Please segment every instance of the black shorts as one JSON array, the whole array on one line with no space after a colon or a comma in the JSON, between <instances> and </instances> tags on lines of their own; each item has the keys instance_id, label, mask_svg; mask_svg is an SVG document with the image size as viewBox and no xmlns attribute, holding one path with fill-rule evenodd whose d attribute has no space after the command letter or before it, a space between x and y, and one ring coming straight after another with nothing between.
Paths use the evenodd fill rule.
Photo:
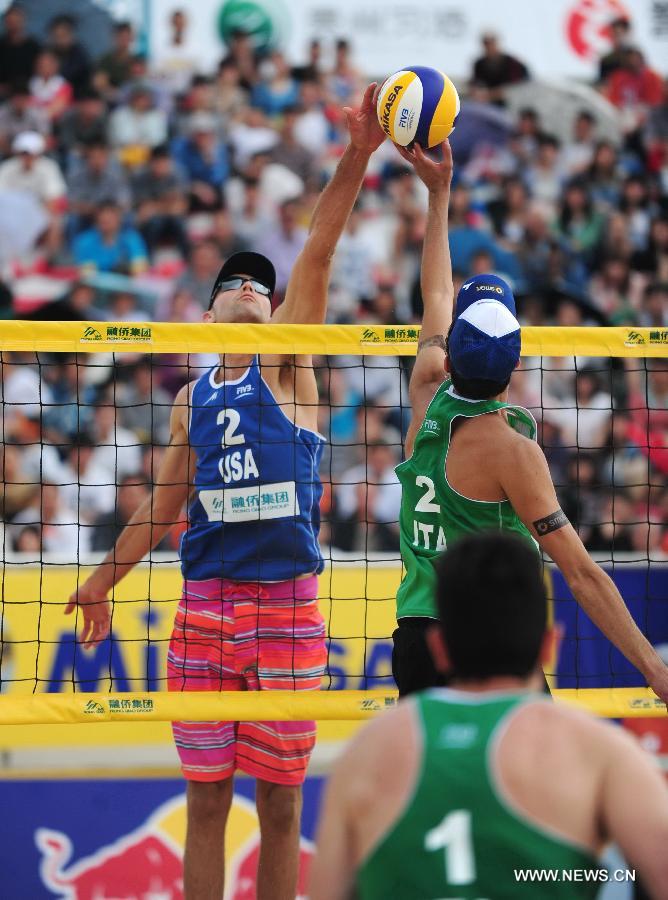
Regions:
<instances>
[{"instance_id":1,"label":"black shorts","mask_svg":"<svg viewBox=\"0 0 668 900\"><path fill-rule=\"evenodd\" d=\"M436 620L426 617L406 617L398 620L398 626L393 634L392 671L401 697L433 687L444 687L447 683L447 676L437 671L432 660L425 636L427 630L434 624Z\"/></svg>"}]
</instances>

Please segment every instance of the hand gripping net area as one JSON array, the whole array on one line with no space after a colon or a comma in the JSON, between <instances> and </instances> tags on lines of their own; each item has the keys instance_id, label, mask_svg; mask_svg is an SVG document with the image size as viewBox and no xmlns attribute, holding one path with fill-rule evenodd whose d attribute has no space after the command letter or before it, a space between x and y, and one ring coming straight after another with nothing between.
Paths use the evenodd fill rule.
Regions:
<instances>
[{"instance_id":1,"label":"hand gripping net area","mask_svg":"<svg viewBox=\"0 0 668 900\"><path fill-rule=\"evenodd\" d=\"M402 575L397 526L401 491L394 473L410 418L407 387L419 330L404 326L249 326L9 322L2 325L2 586L0 610L0 723L197 719L362 718L394 703L390 641L395 624L395 594ZM178 389L216 364L220 352L313 354L319 392L318 429L327 440L318 468L322 484L320 541L326 566L319 580L320 609L326 622L328 659L321 692L263 691L256 693L167 693L166 656L182 585L178 559L179 544L188 524L186 506L162 534L156 548L113 590L111 636L91 651L80 644L81 615L63 616L68 597L112 546L129 517L150 492L170 435L170 412ZM655 646L668 648L668 389L668 333L647 330L527 328L523 332L523 364L513 378L510 400L533 412L562 506L591 554L613 577L639 626ZM561 653L545 673L556 697L578 701L605 715L650 715L662 709L639 675L578 609L560 573L547 563L552 615L565 629ZM252 492L234 491L235 465L229 471L229 508L249 520L278 522L289 488L278 482ZM238 438L232 419L217 423L227 431L227 448Z\"/></svg>"}]
</instances>

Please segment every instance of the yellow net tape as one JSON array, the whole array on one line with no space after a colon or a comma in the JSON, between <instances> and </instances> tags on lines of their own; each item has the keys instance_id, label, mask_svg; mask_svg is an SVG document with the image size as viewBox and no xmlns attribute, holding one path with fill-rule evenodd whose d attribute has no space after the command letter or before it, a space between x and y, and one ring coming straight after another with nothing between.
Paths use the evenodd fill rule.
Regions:
<instances>
[{"instance_id":1,"label":"yellow net tape","mask_svg":"<svg viewBox=\"0 0 668 900\"><path fill-rule=\"evenodd\" d=\"M268 691L260 692L204 692L170 693L166 692L107 694L98 693L48 694L14 697L0 697L0 725L94 723L132 721L240 721L294 720L343 721L364 720L395 706L397 699L396 691L369 690L365 691L342 690L338 691L314 692ZM612 689L559 689L552 692L553 699L606 717L617 718L662 716L666 714L666 705L648 688L616 688Z\"/></svg>"},{"instance_id":2,"label":"yellow net tape","mask_svg":"<svg viewBox=\"0 0 668 900\"><path fill-rule=\"evenodd\" d=\"M208 352L343 355L415 355L420 329L416 326L292 325L60 322L0 322L0 351L178 353ZM169 693L164 691L114 694L85 693L0 696L0 724L65 724L99 722L165 722L183 719L194 721L307 719L349 721L367 718L395 705L397 695L390 690L334 690L308 693L276 692ZM668 329L581 327L567 328L529 327L522 329L522 352L523 356L668 357ZM553 698L610 718L665 716L667 707L647 688L552 690Z\"/></svg>"},{"instance_id":3,"label":"yellow net tape","mask_svg":"<svg viewBox=\"0 0 668 900\"><path fill-rule=\"evenodd\" d=\"M420 329L416 326L221 324L41 322L8 321L0 323L0 350L13 351L173 353L208 352L342 355L415 355ZM523 356L668 357L668 330L619 327L527 327L522 329L522 352Z\"/></svg>"}]
</instances>

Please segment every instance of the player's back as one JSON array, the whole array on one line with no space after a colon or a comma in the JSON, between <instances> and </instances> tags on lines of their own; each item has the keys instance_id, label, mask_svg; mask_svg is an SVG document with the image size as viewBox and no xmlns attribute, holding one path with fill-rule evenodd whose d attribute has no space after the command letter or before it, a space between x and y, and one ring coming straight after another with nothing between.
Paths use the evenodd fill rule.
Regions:
<instances>
[{"instance_id":1,"label":"player's back","mask_svg":"<svg viewBox=\"0 0 668 900\"><path fill-rule=\"evenodd\" d=\"M422 732L422 758L411 799L371 851L358 871L357 888L360 900L423 900L437 898L504 900L521 896L575 900L596 896L598 868L593 851L598 845L596 799L600 783L586 725L569 727L569 717L535 695L434 690L418 696L415 701L416 728ZM557 873L552 880L524 883L518 870Z\"/></svg>"}]
</instances>

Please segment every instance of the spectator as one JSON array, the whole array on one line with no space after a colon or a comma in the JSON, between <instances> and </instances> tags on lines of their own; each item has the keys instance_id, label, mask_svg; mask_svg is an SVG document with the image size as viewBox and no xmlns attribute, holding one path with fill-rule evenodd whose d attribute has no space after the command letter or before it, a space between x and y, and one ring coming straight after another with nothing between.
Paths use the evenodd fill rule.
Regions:
<instances>
[{"instance_id":1,"label":"spectator","mask_svg":"<svg viewBox=\"0 0 668 900\"><path fill-rule=\"evenodd\" d=\"M638 515L635 511L631 497L617 490L614 494L610 494L603 500L601 512L601 521L596 523L589 538L588 549L594 552L602 552L613 555L621 552L626 553L634 551L633 526L638 522Z\"/></svg>"},{"instance_id":2,"label":"spectator","mask_svg":"<svg viewBox=\"0 0 668 900\"><path fill-rule=\"evenodd\" d=\"M145 321L147 317L146 312L140 307L137 296L132 291L117 291L112 294L110 303L109 318L111 321L124 322L138 322Z\"/></svg>"},{"instance_id":3,"label":"spectator","mask_svg":"<svg viewBox=\"0 0 668 900\"><path fill-rule=\"evenodd\" d=\"M503 90L506 86L527 80L529 76L526 66L516 58L502 51L500 47L498 35L491 31L486 31L481 36L483 55L474 61L471 79L472 86L478 90L477 97L484 97L490 102L500 104L504 103L504 94Z\"/></svg>"},{"instance_id":4,"label":"spectator","mask_svg":"<svg viewBox=\"0 0 668 900\"><path fill-rule=\"evenodd\" d=\"M302 111L295 125L295 137L297 141L316 157L322 156L327 146L330 134L330 125L324 112L324 106L322 89L318 82L310 80L305 80L301 83L299 107Z\"/></svg>"},{"instance_id":5,"label":"spectator","mask_svg":"<svg viewBox=\"0 0 668 900\"><path fill-rule=\"evenodd\" d=\"M503 192L500 198L488 205L488 212L496 234L503 246L513 251L519 248L524 240L529 212L529 195L526 187L522 179L516 176L510 176L503 182Z\"/></svg>"},{"instance_id":6,"label":"spectator","mask_svg":"<svg viewBox=\"0 0 668 900\"><path fill-rule=\"evenodd\" d=\"M0 107L0 154L5 155L9 153L12 143L17 136L24 132L36 132L46 137L49 130L49 121L43 110L32 105L32 99L27 81L20 81L11 86L9 98Z\"/></svg>"},{"instance_id":7,"label":"spectator","mask_svg":"<svg viewBox=\"0 0 668 900\"><path fill-rule=\"evenodd\" d=\"M42 206L49 219L49 224L44 239L44 247L50 255L56 253L61 245L62 226L61 215L65 205L66 185L60 169L56 163L44 155L45 147L44 137L36 132L23 132L16 136L12 144L13 157L0 164L0 191L22 191L34 196Z\"/></svg>"},{"instance_id":8,"label":"spectator","mask_svg":"<svg viewBox=\"0 0 668 900\"><path fill-rule=\"evenodd\" d=\"M181 94L185 92L193 77L197 73L199 66L199 55L196 40L189 29L189 21L185 9L179 8L172 11L169 17L169 36L167 41L164 45L157 48L157 52L153 56L153 72L164 81L172 94Z\"/></svg>"},{"instance_id":9,"label":"spectator","mask_svg":"<svg viewBox=\"0 0 668 900\"><path fill-rule=\"evenodd\" d=\"M591 370L583 369L576 373L574 397L569 398L564 408L550 408L549 419L560 427L566 446L586 451L600 450L604 445L608 435L613 406L610 393L602 388L598 374Z\"/></svg>"},{"instance_id":10,"label":"spectator","mask_svg":"<svg viewBox=\"0 0 668 900\"><path fill-rule=\"evenodd\" d=\"M38 55L35 64L35 73L31 78L29 84L33 105L42 110L52 124L57 122L72 103L73 93L72 87L59 72L59 60L55 53L45 48Z\"/></svg>"},{"instance_id":11,"label":"spectator","mask_svg":"<svg viewBox=\"0 0 668 900\"><path fill-rule=\"evenodd\" d=\"M179 106L179 110L174 129L177 135L187 135L191 133L191 123L194 118L205 116L212 123L218 136L222 135L222 124L217 121L214 115L215 105L215 93L212 80L206 76L198 75L192 81Z\"/></svg>"},{"instance_id":12,"label":"spectator","mask_svg":"<svg viewBox=\"0 0 668 900\"><path fill-rule=\"evenodd\" d=\"M199 113L190 121L190 136L175 140L173 147L174 157L188 178L190 185L190 211L212 210L220 207L222 199L222 187L229 174L229 167L226 147L217 136L215 118L209 114Z\"/></svg>"},{"instance_id":13,"label":"spectator","mask_svg":"<svg viewBox=\"0 0 668 900\"><path fill-rule=\"evenodd\" d=\"M92 70L91 60L87 51L77 39L76 32L76 20L71 15L58 15L50 22L48 35L50 49L57 55L59 62L59 72L73 88L75 98L80 97L84 91L88 89Z\"/></svg>"},{"instance_id":14,"label":"spectator","mask_svg":"<svg viewBox=\"0 0 668 900\"><path fill-rule=\"evenodd\" d=\"M334 481L335 497L335 521L333 531L333 542L342 549L349 550L396 552L398 548L398 518L400 505L401 489L394 469L399 460L393 446L388 442L382 440L367 444L367 461L344 472L339 481Z\"/></svg>"},{"instance_id":15,"label":"spectator","mask_svg":"<svg viewBox=\"0 0 668 900\"><path fill-rule=\"evenodd\" d=\"M166 145L153 148L147 166L132 178L133 205L136 211L136 221L152 256L158 248L167 244L177 246L183 259L188 257L189 247L186 229L183 222L188 206L186 195L187 185L185 181L177 171Z\"/></svg>"},{"instance_id":16,"label":"spectator","mask_svg":"<svg viewBox=\"0 0 668 900\"><path fill-rule=\"evenodd\" d=\"M596 531L601 520L603 499L602 487L598 473L596 457L588 453L580 452L570 458L568 466L567 483L558 493L562 510L578 533L586 548L589 549L590 541L596 539Z\"/></svg>"},{"instance_id":17,"label":"spectator","mask_svg":"<svg viewBox=\"0 0 668 900\"><path fill-rule=\"evenodd\" d=\"M371 298L375 290L373 278L373 248L360 232L362 213L358 206L352 211L345 229L339 241L333 261L328 310L328 321L352 324L356 319L356 314L360 301Z\"/></svg>"},{"instance_id":18,"label":"spectator","mask_svg":"<svg viewBox=\"0 0 668 900\"><path fill-rule=\"evenodd\" d=\"M92 552L106 552L113 547L122 530L128 523L139 507L150 495L150 487L145 477L141 472L126 474L119 483L115 508L100 515L95 521L92 536ZM168 534L157 546L153 552L163 552L172 550Z\"/></svg>"},{"instance_id":19,"label":"spectator","mask_svg":"<svg viewBox=\"0 0 668 900\"><path fill-rule=\"evenodd\" d=\"M605 92L609 100L622 111L626 132L633 132L644 125L647 119L649 109L660 105L663 98L663 84L660 75L647 65L643 54L638 48L630 47L624 51L623 66L612 72L607 81Z\"/></svg>"},{"instance_id":20,"label":"spectator","mask_svg":"<svg viewBox=\"0 0 668 900\"><path fill-rule=\"evenodd\" d=\"M644 131L644 140L648 155L648 166L655 171L660 168L662 156L665 162L665 149L668 138L668 78L664 78L662 102L650 109Z\"/></svg>"},{"instance_id":21,"label":"spectator","mask_svg":"<svg viewBox=\"0 0 668 900\"><path fill-rule=\"evenodd\" d=\"M95 443L89 433L83 432L73 435L68 451L68 462L64 468L61 495L65 505L69 508L77 511L77 519L81 525L91 526L99 516L113 511L116 493L115 477L110 477L110 472L95 458Z\"/></svg>"},{"instance_id":22,"label":"spectator","mask_svg":"<svg viewBox=\"0 0 668 900\"><path fill-rule=\"evenodd\" d=\"M150 357L142 357L132 368L130 380L120 387L116 400L121 424L126 428L134 432L143 443L161 444L166 446L169 442L170 430L169 423L173 399L160 385L160 372L154 365Z\"/></svg>"},{"instance_id":23,"label":"spectator","mask_svg":"<svg viewBox=\"0 0 668 900\"><path fill-rule=\"evenodd\" d=\"M361 83L361 78L360 74L352 62L350 42L343 37L336 40L334 66L331 72L325 78L326 89L332 102L337 108L343 105L350 105Z\"/></svg>"},{"instance_id":24,"label":"spectator","mask_svg":"<svg viewBox=\"0 0 668 900\"><path fill-rule=\"evenodd\" d=\"M609 33L611 48L607 53L602 56L599 62L599 83L604 86L611 75L624 67L626 60L626 53L630 44L631 24L626 17L618 17L609 24Z\"/></svg>"},{"instance_id":25,"label":"spectator","mask_svg":"<svg viewBox=\"0 0 668 900\"><path fill-rule=\"evenodd\" d=\"M537 155L535 161L529 166L526 176L528 187L535 202L541 204L548 214L554 215L558 201L561 195L563 179L563 171L560 159L560 141L553 135L543 134L539 137Z\"/></svg>"},{"instance_id":26,"label":"spectator","mask_svg":"<svg viewBox=\"0 0 668 900\"><path fill-rule=\"evenodd\" d=\"M319 82L321 79L322 73L321 69L322 53L322 48L321 41L317 38L313 38L309 43L309 52L307 62L303 65L293 66L291 71L294 79L299 82L307 80Z\"/></svg>"},{"instance_id":27,"label":"spectator","mask_svg":"<svg viewBox=\"0 0 668 900\"><path fill-rule=\"evenodd\" d=\"M642 298L641 309L638 319L638 324L643 327L664 329L668 328L668 282L660 282L656 281L647 285Z\"/></svg>"},{"instance_id":28,"label":"spectator","mask_svg":"<svg viewBox=\"0 0 668 900\"><path fill-rule=\"evenodd\" d=\"M114 45L112 49L98 60L96 68L105 75L111 88L117 90L129 80L131 76L132 47L134 42L134 36L131 24L126 21L116 22L114 29Z\"/></svg>"},{"instance_id":29,"label":"spectator","mask_svg":"<svg viewBox=\"0 0 668 900\"><path fill-rule=\"evenodd\" d=\"M67 159L69 163L74 163L86 145L106 143L107 119L106 105L100 94L92 88L83 88L76 97L75 104L66 110L58 123L57 130L58 142L63 158Z\"/></svg>"},{"instance_id":30,"label":"spectator","mask_svg":"<svg viewBox=\"0 0 668 900\"><path fill-rule=\"evenodd\" d=\"M282 52L274 50L267 61L263 63L261 68L264 78L255 85L251 93L251 103L260 109L268 116L273 117L282 113L287 108L292 107L298 102L298 83L293 79L290 68Z\"/></svg>"},{"instance_id":31,"label":"spectator","mask_svg":"<svg viewBox=\"0 0 668 900\"><path fill-rule=\"evenodd\" d=\"M26 34L25 25L25 13L18 4L11 4L5 11L3 17L4 30L0 37L0 95L6 96L11 89L11 85L19 81L28 80L33 74L35 62L41 48L37 40Z\"/></svg>"},{"instance_id":32,"label":"spectator","mask_svg":"<svg viewBox=\"0 0 668 900\"><path fill-rule=\"evenodd\" d=\"M138 438L133 432L117 423L117 410L108 398L102 397L94 409L92 433L95 448L90 462L107 473L107 480L112 484L117 484L123 476L139 471L141 467L141 444Z\"/></svg>"},{"instance_id":33,"label":"spectator","mask_svg":"<svg viewBox=\"0 0 668 900\"><path fill-rule=\"evenodd\" d=\"M229 130L230 125L239 118L244 110L248 100L248 94L241 85L241 78L239 70L233 59L223 59L219 65L215 81L214 100L214 109L225 130Z\"/></svg>"},{"instance_id":34,"label":"spectator","mask_svg":"<svg viewBox=\"0 0 668 900\"><path fill-rule=\"evenodd\" d=\"M216 244L222 257L226 258L237 252L248 249L248 246L241 237L236 223L228 209L220 209L214 213L212 219L210 237Z\"/></svg>"},{"instance_id":35,"label":"spectator","mask_svg":"<svg viewBox=\"0 0 668 900\"><path fill-rule=\"evenodd\" d=\"M8 442L20 447L21 465L27 483L38 484L43 481L52 481L59 484L64 483L63 468L58 451L51 441L46 425L46 414L50 410L42 397L40 407L35 406L24 407L25 411L16 411L7 435Z\"/></svg>"},{"instance_id":36,"label":"spectator","mask_svg":"<svg viewBox=\"0 0 668 900\"><path fill-rule=\"evenodd\" d=\"M59 486L44 480L41 486L40 496L35 504L23 510L16 515L12 523L12 531L17 541L24 528L19 526L31 526L41 531L41 549L46 552L56 554L61 561L73 564L78 563L82 555L88 552L90 547L90 537L88 529L79 525L76 511L64 502Z\"/></svg>"},{"instance_id":37,"label":"spectator","mask_svg":"<svg viewBox=\"0 0 668 900\"><path fill-rule=\"evenodd\" d=\"M175 286L176 291L185 291L196 301L202 312L208 308L211 292L211 287L221 267L223 261L221 257L220 249L215 241L208 239L195 244L193 248L188 268L177 280Z\"/></svg>"},{"instance_id":38,"label":"spectator","mask_svg":"<svg viewBox=\"0 0 668 900\"><path fill-rule=\"evenodd\" d=\"M243 89L249 92L253 89L258 80L258 59L254 49L251 35L241 29L236 29L230 36L228 51L222 62L223 64L234 63L240 77L240 84Z\"/></svg>"},{"instance_id":39,"label":"spectator","mask_svg":"<svg viewBox=\"0 0 668 900\"><path fill-rule=\"evenodd\" d=\"M623 257L615 256L609 256L603 259L599 273L593 276L589 284L589 295L597 309L601 311L612 324L617 324L625 322L635 322L640 301L642 282L635 273L630 272L628 262Z\"/></svg>"},{"instance_id":40,"label":"spectator","mask_svg":"<svg viewBox=\"0 0 668 900\"><path fill-rule=\"evenodd\" d=\"M276 275L276 292L283 296L293 266L306 241L307 231L299 223L299 204L297 200L285 200L279 207L277 225L261 237L257 246L257 250L275 261Z\"/></svg>"},{"instance_id":41,"label":"spectator","mask_svg":"<svg viewBox=\"0 0 668 900\"><path fill-rule=\"evenodd\" d=\"M313 185L316 180L316 168L314 155L298 142L295 135L295 127L300 115L298 107L291 106L284 108L279 128L280 140L273 148L271 152L272 161L285 167L298 176L305 185Z\"/></svg>"},{"instance_id":42,"label":"spectator","mask_svg":"<svg viewBox=\"0 0 668 900\"><path fill-rule=\"evenodd\" d=\"M20 511L33 504L39 493L39 483L29 481L23 467L20 449L15 445L5 442L0 447L0 518L4 523L8 522Z\"/></svg>"},{"instance_id":43,"label":"spectator","mask_svg":"<svg viewBox=\"0 0 668 900\"><path fill-rule=\"evenodd\" d=\"M592 163L596 147L596 117L587 110L580 110L574 120L572 138L563 145L561 164L566 177L581 176L588 170Z\"/></svg>"},{"instance_id":44,"label":"spectator","mask_svg":"<svg viewBox=\"0 0 668 900\"><path fill-rule=\"evenodd\" d=\"M95 225L79 234L74 240L72 249L75 262L82 270L108 272L114 271L126 274L138 274L146 269L148 262L147 249L141 236L135 229L122 226L122 209L115 201L106 200L99 207L95 216Z\"/></svg>"},{"instance_id":45,"label":"spectator","mask_svg":"<svg viewBox=\"0 0 668 900\"><path fill-rule=\"evenodd\" d=\"M71 313L73 320L96 321L100 321L108 319L107 313L99 306L96 303L97 298L95 289L91 286L82 282L75 282L70 289L66 299L67 308Z\"/></svg>"},{"instance_id":46,"label":"spectator","mask_svg":"<svg viewBox=\"0 0 668 900\"><path fill-rule=\"evenodd\" d=\"M115 204L123 210L130 209L131 195L125 174L117 162L110 154L109 149L103 141L93 141L84 148L82 160L68 180L68 194L70 213L69 231L72 237L84 228L92 226L96 212L106 201L113 198Z\"/></svg>"},{"instance_id":47,"label":"spectator","mask_svg":"<svg viewBox=\"0 0 668 900\"><path fill-rule=\"evenodd\" d=\"M569 254L579 257L588 268L593 268L602 238L604 223L603 217L593 206L585 184L577 179L567 184L557 220L555 224L555 230L563 246Z\"/></svg>"},{"instance_id":48,"label":"spectator","mask_svg":"<svg viewBox=\"0 0 668 900\"><path fill-rule=\"evenodd\" d=\"M618 204L620 193L620 175L618 169L617 151L611 142L603 140L598 142L595 148L592 162L586 173L586 179L590 187L592 199L599 208L606 211Z\"/></svg>"},{"instance_id":49,"label":"spectator","mask_svg":"<svg viewBox=\"0 0 668 900\"><path fill-rule=\"evenodd\" d=\"M620 204L620 208L626 220L627 231L632 247L636 250L643 250L648 245L651 219L650 197L646 180L639 176L629 176L624 183Z\"/></svg>"},{"instance_id":50,"label":"spectator","mask_svg":"<svg viewBox=\"0 0 668 900\"><path fill-rule=\"evenodd\" d=\"M228 137L234 168L241 173L245 173L248 167L256 157L262 154L267 155L278 142L278 136L275 130L270 124L262 111L253 107L248 107L236 122L232 123L228 131Z\"/></svg>"},{"instance_id":51,"label":"spectator","mask_svg":"<svg viewBox=\"0 0 668 900\"><path fill-rule=\"evenodd\" d=\"M662 281L668 281L668 216L666 213L659 215L651 221L649 228L649 237L646 247L634 252L631 261L632 268L648 276L653 276Z\"/></svg>"},{"instance_id":52,"label":"spectator","mask_svg":"<svg viewBox=\"0 0 668 900\"><path fill-rule=\"evenodd\" d=\"M149 157L151 149L164 143L167 138L167 120L164 111L154 107L153 93L147 86L139 84L133 88L127 105L120 106L110 115L108 136L111 146L117 149L121 161L130 168L136 168L146 163Z\"/></svg>"},{"instance_id":53,"label":"spectator","mask_svg":"<svg viewBox=\"0 0 668 900\"><path fill-rule=\"evenodd\" d=\"M226 186L226 202L234 220L236 232L242 242L248 247L254 246L267 229L273 226L273 209L266 203L262 202L259 179L254 176L246 176L236 179L231 179Z\"/></svg>"}]
</instances>

